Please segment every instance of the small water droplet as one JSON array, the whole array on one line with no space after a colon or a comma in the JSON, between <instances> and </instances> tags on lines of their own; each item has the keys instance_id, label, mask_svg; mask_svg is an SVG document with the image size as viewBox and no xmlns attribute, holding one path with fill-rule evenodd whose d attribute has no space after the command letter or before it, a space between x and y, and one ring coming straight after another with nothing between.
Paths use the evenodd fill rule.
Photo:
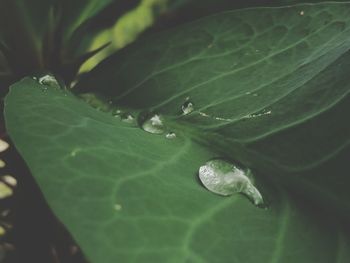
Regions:
<instances>
[{"instance_id":1,"label":"small water droplet","mask_svg":"<svg viewBox=\"0 0 350 263\"><path fill-rule=\"evenodd\" d=\"M123 114L120 116L122 121L128 123L133 123L135 122L135 118L130 114Z\"/></svg>"},{"instance_id":2,"label":"small water droplet","mask_svg":"<svg viewBox=\"0 0 350 263\"><path fill-rule=\"evenodd\" d=\"M112 111L112 115L115 117L120 117L118 116L122 115L122 111L120 109L116 109Z\"/></svg>"},{"instance_id":3,"label":"small water droplet","mask_svg":"<svg viewBox=\"0 0 350 263\"><path fill-rule=\"evenodd\" d=\"M306 13L303 11L304 10L300 11L299 15L300 13L300 16L302 16Z\"/></svg>"},{"instance_id":4,"label":"small water droplet","mask_svg":"<svg viewBox=\"0 0 350 263\"><path fill-rule=\"evenodd\" d=\"M257 96L259 95L257 93L253 93L255 94L251 94L256 97Z\"/></svg>"},{"instance_id":5,"label":"small water droplet","mask_svg":"<svg viewBox=\"0 0 350 263\"><path fill-rule=\"evenodd\" d=\"M168 139L172 139L176 138L176 134L174 132L170 132L166 134L166 138Z\"/></svg>"},{"instance_id":6,"label":"small water droplet","mask_svg":"<svg viewBox=\"0 0 350 263\"><path fill-rule=\"evenodd\" d=\"M262 206L264 203L262 196L258 190L254 185L251 178L251 174L250 170L244 170L235 165L220 159L215 159L209 161L199 168L199 177L204 186L210 191L217 194L221 195L226 196L232 195L236 193L241 193L248 197L254 205L258 206Z\"/></svg>"},{"instance_id":7,"label":"small water droplet","mask_svg":"<svg viewBox=\"0 0 350 263\"><path fill-rule=\"evenodd\" d=\"M117 211L123 210L122 209L122 205L117 203L117 204L114 205L114 209Z\"/></svg>"},{"instance_id":8,"label":"small water droplet","mask_svg":"<svg viewBox=\"0 0 350 263\"><path fill-rule=\"evenodd\" d=\"M255 118L263 116L272 114L272 111L270 110L266 111L268 110L262 110L262 111L257 113L251 114L248 115L244 117L246 119L249 118L247 119L251 118Z\"/></svg>"},{"instance_id":9,"label":"small water droplet","mask_svg":"<svg viewBox=\"0 0 350 263\"><path fill-rule=\"evenodd\" d=\"M183 113L183 115L187 115L194 111L194 104L192 102L188 101L189 99L190 98L186 98L186 102L182 105L181 109Z\"/></svg>"},{"instance_id":10,"label":"small water droplet","mask_svg":"<svg viewBox=\"0 0 350 263\"><path fill-rule=\"evenodd\" d=\"M0 168L4 168L6 165L6 164L1 158L0 160Z\"/></svg>"},{"instance_id":11,"label":"small water droplet","mask_svg":"<svg viewBox=\"0 0 350 263\"><path fill-rule=\"evenodd\" d=\"M142 129L147 132L154 134L160 134L164 133L164 127L162 119L160 115L156 114L154 114L149 118L145 118L141 125Z\"/></svg>"},{"instance_id":12,"label":"small water droplet","mask_svg":"<svg viewBox=\"0 0 350 263\"><path fill-rule=\"evenodd\" d=\"M55 85L59 86L59 84L55 77L52 75L48 75L50 74L43 76L38 79L38 82L43 85L49 85L47 86Z\"/></svg>"}]
</instances>

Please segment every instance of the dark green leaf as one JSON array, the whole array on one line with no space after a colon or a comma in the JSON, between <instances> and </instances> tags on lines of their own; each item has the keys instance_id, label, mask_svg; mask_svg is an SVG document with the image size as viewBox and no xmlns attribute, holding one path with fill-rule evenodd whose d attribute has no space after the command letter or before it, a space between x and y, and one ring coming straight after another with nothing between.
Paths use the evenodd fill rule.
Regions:
<instances>
[{"instance_id":1,"label":"dark green leaf","mask_svg":"<svg viewBox=\"0 0 350 263\"><path fill-rule=\"evenodd\" d=\"M281 188L277 190L271 185L261 185L260 189L265 189L266 195L271 197L271 207L267 210L256 208L244 196L220 197L209 192L199 184L196 178L198 167L217 154L188 139L184 132L177 131L177 139L169 140L162 136L152 135L122 122L110 114L97 111L68 93L57 88L40 85L28 77L14 86L6 99L6 117L8 130L40 186L51 208L68 228L87 256L94 263L135 262L219 262L291 262L348 262L350 257L347 239L338 224L326 217L295 203Z\"/></svg>"},{"instance_id":2,"label":"dark green leaf","mask_svg":"<svg viewBox=\"0 0 350 263\"><path fill-rule=\"evenodd\" d=\"M107 113L98 112L69 94L54 87L45 87L28 78L15 85L6 99L6 119L8 129L17 147L25 159L51 207L71 232L93 263L125 262L326 262L349 262L349 236L336 221L336 214L348 219L350 208L346 167L349 150L350 123L345 120L350 110L348 72L350 68L350 4L329 3L280 8L262 8L242 10L215 15L137 42L104 62L78 84L77 90L97 92L120 107L128 108L132 112L153 111L163 115L166 126L177 134L177 138L172 140L148 133L124 123ZM268 210L258 209L241 195L226 198L213 195L201 186L196 178L199 166L212 157L225 157L252 169L258 182L258 187L271 204ZM188 115L181 115L181 107L186 101L194 103L194 111ZM311 209L305 197L310 198L322 211Z\"/></svg>"},{"instance_id":3,"label":"dark green leaf","mask_svg":"<svg viewBox=\"0 0 350 263\"><path fill-rule=\"evenodd\" d=\"M276 179L283 178L286 184L300 174L310 171L303 179L313 185L314 168L348 150L350 138L350 124L344 120L344 113L350 113L348 73L350 69L350 55L347 51L350 45L350 4L329 3L300 5L295 7L246 9L218 14L141 41L108 59L93 71L78 85L77 89L100 92L117 104L140 110L152 110L179 120L185 126L197 130L195 137L206 132L210 145L217 145L225 154L257 168L267 174L274 175ZM340 178L348 180L343 172L336 175L336 179L316 186L328 194L321 197L320 203L329 201L329 196L343 204L342 208L348 216L350 207L341 194L337 196ZM195 112L186 118L177 118L181 106L187 97L195 104ZM330 177L329 173L317 173L322 178ZM217 137L214 143L212 137L214 133ZM245 150L241 151L242 144Z\"/></svg>"}]
</instances>

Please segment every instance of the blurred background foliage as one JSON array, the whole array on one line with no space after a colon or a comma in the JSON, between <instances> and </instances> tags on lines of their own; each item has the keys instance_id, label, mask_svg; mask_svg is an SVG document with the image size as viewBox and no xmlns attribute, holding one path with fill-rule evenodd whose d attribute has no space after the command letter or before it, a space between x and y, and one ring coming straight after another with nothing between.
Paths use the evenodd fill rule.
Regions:
<instances>
[{"instance_id":1,"label":"blurred background foliage","mask_svg":"<svg viewBox=\"0 0 350 263\"><path fill-rule=\"evenodd\" d=\"M91 39L90 43L85 47L89 52L97 49L105 44L109 43L108 46L84 63L80 69L80 73L89 71L104 59L113 53L131 43L140 35L153 33L171 27L198 19L201 17L220 12L230 10L260 6L281 6L309 2L323 2L318 0L302 1L304 0L253 0L239 1L217 0L141 0L137 6L116 20L114 24L109 27L102 30L95 38Z\"/></svg>"},{"instance_id":2,"label":"blurred background foliage","mask_svg":"<svg viewBox=\"0 0 350 263\"><path fill-rule=\"evenodd\" d=\"M5 96L8 85L21 78L41 71L50 71L59 76L69 85L76 77L78 73L87 72L102 60L111 54L131 43L138 37L166 29L211 14L234 9L262 6L277 6L308 2L321 2L316 0L303 1L291 0L248 0L244 1L214 0L73 0L0 0L0 84L1 96Z\"/></svg>"}]
</instances>

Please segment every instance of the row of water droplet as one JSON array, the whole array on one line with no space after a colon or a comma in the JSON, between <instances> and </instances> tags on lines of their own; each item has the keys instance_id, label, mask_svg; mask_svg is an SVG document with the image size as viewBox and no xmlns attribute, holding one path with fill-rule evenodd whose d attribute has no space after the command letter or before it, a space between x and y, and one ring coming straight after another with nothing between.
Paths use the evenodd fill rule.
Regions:
<instances>
[{"instance_id":1,"label":"row of water droplet","mask_svg":"<svg viewBox=\"0 0 350 263\"><path fill-rule=\"evenodd\" d=\"M255 205L259 207L264 206L264 201L262 196L258 189L254 185L253 180L253 176L250 169L243 169L236 165L222 159L214 159L207 162L199 168L198 176L204 187L213 193L224 196L228 196L239 193L244 195ZM131 113L117 109L112 109L112 115L119 118L124 122L132 124L138 123L144 131L153 134L164 134L167 130L165 137L168 139L172 139L176 138L176 134L172 131L168 131L164 123L163 117L160 114L140 113L137 121ZM93 94L85 94L81 97L87 102L94 107L104 111L110 111L113 103L111 101L107 104ZM188 96L181 108L182 115L188 115L194 111L194 105ZM40 78L35 78L40 84L49 86L54 84L58 85L57 81L52 75L47 75ZM250 118L258 117L272 113L269 111L253 115L249 115ZM212 116L199 112L201 116L208 117Z\"/></svg>"}]
</instances>

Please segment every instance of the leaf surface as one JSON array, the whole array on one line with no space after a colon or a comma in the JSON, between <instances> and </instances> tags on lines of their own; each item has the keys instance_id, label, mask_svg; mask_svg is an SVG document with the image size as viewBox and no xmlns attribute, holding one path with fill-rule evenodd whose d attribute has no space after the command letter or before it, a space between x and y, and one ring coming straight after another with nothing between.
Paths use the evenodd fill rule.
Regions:
<instances>
[{"instance_id":1,"label":"leaf surface","mask_svg":"<svg viewBox=\"0 0 350 263\"><path fill-rule=\"evenodd\" d=\"M317 171L318 177L328 182L322 185L314 179L315 169L349 152L350 132L349 122L342 121L350 111L348 94L350 90L348 78L350 55L348 51L350 44L349 17L350 7L348 3L329 3L325 4L309 4L278 8L260 8L231 11L208 17L150 38L143 39L106 60L77 85L79 91L93 91L104 95L116 104L140 110L152 110L195 130L194 137L205 137L212 148L214 144L227 155L260 170L289 185L290 181L303 174L301 182L317 186L324 194L314 194L319 203L329 203L330 198L340 204L345 215L349 215L350 207L346 202L350 197L337 194L349 191L337 182L350 179L342 172L334 174ZM194 105L195 111L188 116L179 116L181 106L188 98ZM336 168L340 170L345 170L345 163Z\"/></svg>"},{"instance_id":2,"label":"leaf surface","mask_svg":"<svg viewBox=\"0 0 350 263\"><path fill-rule=\"evenodd\" d=\"M95 263L128 262L349 262L348 236L335 215L348 219L350 210L348 185L349 179L345 172L349 150L350 124L343 119L350 113L348 72L349 68L350 16L350 4L328 3L300 5L294 7L245 9L211 16L149 38L144 38L108 59L79 82L76 92L95 92L132 113L151 111L162 115L167 128L177 134L177 139L169 140L163 136L146 133L138 127L123 123L108 113L99 112L70 94L54 87L43 87L30 78L24 79L13 87L6 99L6 120L9 133L32 171L52 209L72 233L90 260ZM226 198L214 195L201 186L197 179L198 167L213 157L222 157L252 169L259 189L270 204L269 210L256 209L244 196L238 195ZM182 115L181 107L186 101L194 104L194 111L188 115ZM310 198L315 205L313 209L307 205Z\"/></svg>"},{"instance_id":3,"label":"leaf surface","mask_svg":"<svg viewBox=\"0 0 350 263\"><path fill-rule=\"evenodd\" d=\"M346 262L349 258L347 240L337 222L325 217L320 217L297 204L281 189L277 190L271 186L262 187L274 202L268 210L256 208L243 196L220 197L209 192L197 182L198 167L217 154L188 139L184 133L179 132L176 139L170 140L164 137L150 134L124 123L107 113L99 112L65 91L52 87L44 87L30 78L26 78L12 87L6 99L6 117L8 130L40 186L51 208L67 227L90 260L95 263L124 262L323 262Z\"/></svg>"}]
</instances>

